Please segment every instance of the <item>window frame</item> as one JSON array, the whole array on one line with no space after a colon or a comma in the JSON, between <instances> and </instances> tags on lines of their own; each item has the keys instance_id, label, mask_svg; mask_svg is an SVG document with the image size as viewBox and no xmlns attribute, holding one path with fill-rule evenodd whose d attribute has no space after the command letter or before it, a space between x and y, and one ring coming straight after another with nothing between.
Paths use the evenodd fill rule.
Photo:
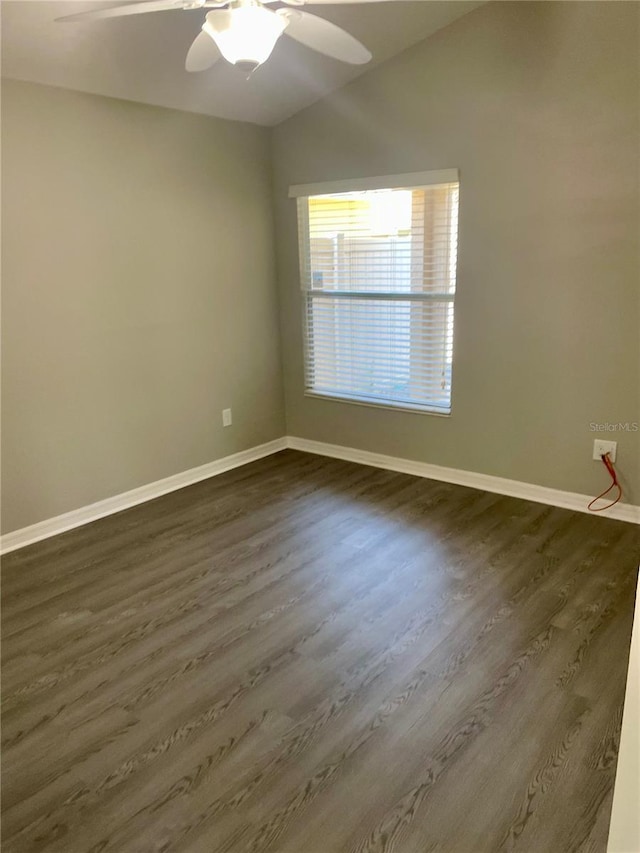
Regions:
<instances>
[{"instance_id":1,"label":"window frame","mask_svg":"<svg viewBox=\"0 0 640 853\"><path fill-rule=\"evenodd\" d=\"M453 340L452 350L449 407L445 408L429 402L422 403L390 398L386 399L372 396L316 390L309 383L309 367L312 357L310 342L308 303L315 297L326 298L398 301L449 303L452 307L455 336L455 301L457 289L457 245L456 250L456 277L454 291L449 293L380 291L323 291L312 287L305 266L311 257L308 198L316 196L379 190L418 190L449 183L456 183L460 192L459 169L445 169L422 172L342 180L329 182L293 185L289 189L289 198L307 200L307 204L297 206L300 288L302 300L304 396L318 399L388 410L430 415L447 418L451 416L453 405Z\"/></svg>"}]
</instances>

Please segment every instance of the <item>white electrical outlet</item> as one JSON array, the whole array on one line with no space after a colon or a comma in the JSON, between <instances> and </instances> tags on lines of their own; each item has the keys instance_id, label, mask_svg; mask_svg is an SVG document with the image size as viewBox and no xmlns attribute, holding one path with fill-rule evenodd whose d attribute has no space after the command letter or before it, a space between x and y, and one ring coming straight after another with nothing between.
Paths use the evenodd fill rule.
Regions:
<instances>
[{"instance_id":1,"label":"white electrical outlet","mask_svg":"<svg viewBox=\"0 0 640 853\"><path fill-rule=\"evenodd\" d=\"M593 451L593 459L600 461L602 456L608 452L612 462L616 462L617 442L613 441L599 440L594 440Z\"/></svg>"},{"instance_id":2,"label":"white electrical outlet","mask_svg":"<svg viewBox=\"0 0 640 853\"><path fill-rule=\"evenodd\" d=\"M223 427L227 427L232 425L232 410L230 408L222 410L222 419Z\"/></svg>"}]
</instances>

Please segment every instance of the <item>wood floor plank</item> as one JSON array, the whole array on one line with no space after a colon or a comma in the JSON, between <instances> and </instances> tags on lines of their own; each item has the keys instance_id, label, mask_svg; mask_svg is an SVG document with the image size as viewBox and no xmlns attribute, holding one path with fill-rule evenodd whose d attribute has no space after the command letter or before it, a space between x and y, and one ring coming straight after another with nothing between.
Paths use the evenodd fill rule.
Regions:
<instances>
[{"instance_id":1,"label":"wood floor plank","mask_svg":"<svg viewBox=\"0 0 640 853\"><path fill-rule=\"evenodd\" d=\"M152 853L499 853L604 853L616 763L640 542L640 531L632 525L294 451L286 451L6 556L3 561L3 754L2 849L10 853Z\"/></svg>"}]
</instances>

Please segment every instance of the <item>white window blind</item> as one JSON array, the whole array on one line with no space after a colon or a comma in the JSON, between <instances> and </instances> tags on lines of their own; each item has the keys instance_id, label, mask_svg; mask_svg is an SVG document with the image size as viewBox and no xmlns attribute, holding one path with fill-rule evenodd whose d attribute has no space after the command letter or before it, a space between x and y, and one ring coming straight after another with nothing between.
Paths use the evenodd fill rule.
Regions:
<instances>
[{"instance_id":1,"label":"white window blind","mask_svg":"<svg viewBox=\"0 0 640 853\"><path fill-rule=\"evenodd\" d=\"M291 195L297 195L302 289L304 297L306 389L311 393L359 402L447 413L451 411L451 382L455 299L459 186L456 171L406 176L420 181L420 185L408 186L401 176L387 179L390 188L384 188L384 179L373 179L382 188L347 191L321 191L322 187L292 188Z\"/></svg>"}]
</instances>

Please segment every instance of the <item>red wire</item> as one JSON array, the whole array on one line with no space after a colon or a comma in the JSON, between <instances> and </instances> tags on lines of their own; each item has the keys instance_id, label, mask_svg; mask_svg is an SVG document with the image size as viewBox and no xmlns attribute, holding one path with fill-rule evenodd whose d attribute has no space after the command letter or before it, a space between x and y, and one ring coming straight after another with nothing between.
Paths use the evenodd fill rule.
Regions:
<instances>
[{"instance_id":1,"label":"red wire","mask_svg":"<svg viewBox=\"0 0 640 853\"><path fill-rule=\"evenodd\" d=\"M606 490L592 500L588 505L588 509L593 512L597 512L605 510L615 505L622 498L622 489L618 481L615 469L608 452L600 456L612 479L612 482ZM610 503L598 508L594 508L593 504L607 495L613 488L618 488L618 494L615 500Z\"/></svg>"}]
</instances>

